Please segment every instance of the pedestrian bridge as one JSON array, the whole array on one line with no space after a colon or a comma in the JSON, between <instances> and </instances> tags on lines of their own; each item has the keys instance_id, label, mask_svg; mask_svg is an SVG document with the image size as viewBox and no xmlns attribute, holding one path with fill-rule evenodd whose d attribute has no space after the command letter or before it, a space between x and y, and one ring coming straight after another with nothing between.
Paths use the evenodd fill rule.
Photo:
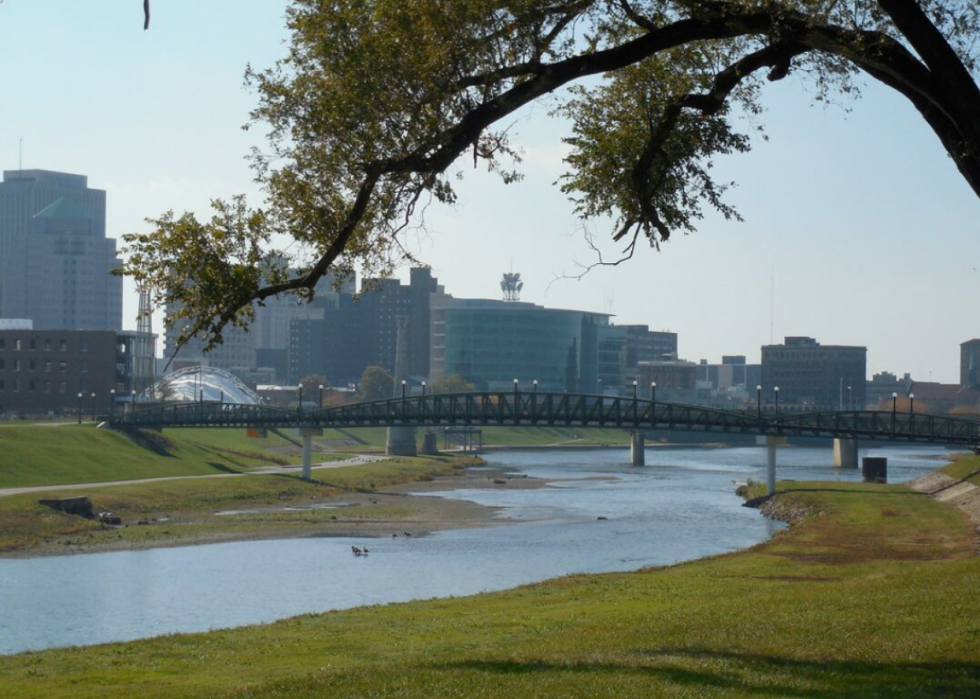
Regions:
<instances>
[{"instance_id":1,"label":"pedestrian bridge","mask_svg":"<svg viewBox=\"0 0 980 699\"><path fill-rule=\"evenodd\" d=\"M759 409L733 411L672 402L583 394L511 391L416 395L312 410L218 402L187 402L159 405L108 416L106 421L111 428L177 428L200 427L243 428L290 428L429 427L452 426L600 427L633 430L676 430L780 436L820 436L850 439L882 439L970 446L980 446L980 420L919 413L888 411L852 411L797 413L763 412Z\"/></svg>"}]
</instances>

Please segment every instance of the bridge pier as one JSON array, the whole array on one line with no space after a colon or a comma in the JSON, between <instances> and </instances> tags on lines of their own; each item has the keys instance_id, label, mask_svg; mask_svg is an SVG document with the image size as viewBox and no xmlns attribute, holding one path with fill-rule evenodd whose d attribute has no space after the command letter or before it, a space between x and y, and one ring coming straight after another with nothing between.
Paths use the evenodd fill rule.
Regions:
<instances>
[{"instance_id":1,"label":"bridge pier","mask_svg":"<svg viewBox=\"0 0 980 699\"><path fill-rule=\"evenodd\" d=\"M833 466L844 468L858 468L858 440L855 438L835 438L833 446Z\"/></svg>"},{"instance_id":2,"label":"bridge pier","mask_svg":"<svg viewBox=\"0 0 980 699\"><path fill-rule=\"evenodd\" d=\"M311 474L312 466L311 462L312 440L313 436L321 436L323 432L322 428L300 428L299 432L302 439L302 478L305 480L311 480Z\"/></svg>"},{"instance_id":3,"label":"bridge pier","mask_svg":"<svg viewBox=\"0 0 980 699\"><path fill-rule=\"evenodd\" d=\"M775 493L776 483L777 448L786 445L787 441L786 437L779 435L766 435L757 438L757 444L762 445L764 444L767 448L767 494L771 495Z\"/></svg>"},{"instance_id":4,"label":"bridge pier","mask_svg":"<svg viewBox=\"0 0 980 699\"><path fill-rule=\"evenodd\" d=\"M645 440L644 433L640 431L634 431L631 435L631 444L630 457L632 466L645 466Z\"/></svg>"}]
</instances>

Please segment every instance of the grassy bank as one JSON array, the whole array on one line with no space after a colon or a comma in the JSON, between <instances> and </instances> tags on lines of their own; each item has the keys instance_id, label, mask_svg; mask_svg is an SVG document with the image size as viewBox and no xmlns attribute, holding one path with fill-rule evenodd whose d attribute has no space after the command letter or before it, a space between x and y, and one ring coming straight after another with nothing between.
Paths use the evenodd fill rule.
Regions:
<instances>
[{"instance_id":1,"label":"grassy bank","mask_svg":"<svg viewBox=\"0 0 980 699\"><path fill-rule=\"evenodd\" d=\"M469 462L465 459L445 457L396 458L374 463L316 471L310 483L295 475L251 475L247 477L188 479L66 491L56 490L0 498L0 554L56 553L253 538L286 537L321 530L325 525L340 526L353 521L397 521L411 515L412 509L408 504L401 508L367 502L361 506L332 510L324 509L284 510L284 505L314 503L320 499L347 493L370 493L379 488L455 473ZM88 496L95 512L109 511L121 516L124 527L107 527L95 520L61 513L39 504L39 499L78 496ZM237 514L218 514L230 510Z\"/></svg>"},{"instance_id":2,"label":"grassy bank","mask_svg":"<svg viewBox=\"0 0 980 699\"><path fill-rule=\"evenodd\" d=\"M831 483L781 483L776 505L785 517L806 520L750 551L672 567L625 574L574 576L501 593L305 616L265 626L71 650L59 650L0 658L3 693L7 699L105 696L190 697L756 697L892 699L899 697L974 697L980 695L980 616L976 612L980 575L973 527L960 512L902 487Z\"/></svg>"},{"instance_id":3,"label":"grassy bank","mask_svg":"<svg viewBox=\"0 0 980 699\"><path fill-rule=\"evenodd\" d=\"M299 460L298 451L290 442L273 434L261 439L248 438L243 430L201 429L168 430L164 434L142 431L133 436L88 425L66 425L57 427L39 426L17 426L0 428L0 488L55 485L187 475L204 475L225 472L243 472L261 465L295 463Z\"/></svg>"}]
</instances>

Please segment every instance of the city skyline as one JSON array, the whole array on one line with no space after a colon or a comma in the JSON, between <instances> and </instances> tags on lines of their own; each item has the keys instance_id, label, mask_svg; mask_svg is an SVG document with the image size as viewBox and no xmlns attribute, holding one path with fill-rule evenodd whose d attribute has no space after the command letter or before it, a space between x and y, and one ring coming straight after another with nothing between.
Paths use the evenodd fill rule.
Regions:
<instances>
[{"instance_id":1,"label":"city skyline","mask_svg":"<svg viewBox=\"0 0 980 699\"><path fill-rule=\"evenodd\" d=\"M454 210L429 209L429 232L407 242L451 292L463 297L498 298L499 274L513 267L525 281L522 299L547 306L613 313L620 324L640 323L679 333L682 357L718 361L722 354L745 354L755 361L762 346L788 335L811 335L826 343L868 346L868 376L878 372L910 373L919 380L957 381L960 343L980 334L969 322L980 315L980 301L975 293L980 206L917 115L900 100L871 85L846 120L840 107L812 107L797 81L767 87L765 122L772 140L758 143L755 153L719 162L718 170L741 183L731 198L748 220L743 225L707 218L698 233L669 242L659 254L642 250L632 262L614 269L596 269L581 282L553 278L578 273L575 260L586 261L590 253L568 203L551 183L561 174L562 132L541 105L521 116L514 129L525 148L524 183L505 187L461 163L460 203ZM255 98L240 87L246 62L264 69L283 51L282 2L270 0L252 3L248 13L236 13L226 0L199 6L182 1L155 8L153 32L142 33L129 1L53 8L51 0L5 3L0 9L0 55L23 68L3 74L5 94L15 96L0 123L0 165L9 170L19 168L19 139L24 138L23 166L85 174L93 187L107 190L109 237L147 228L141 220L171 208L207 216L208 199L244 191L259 203L243 155L263 142L259 133L240 131ZM49 61L26 63L17 59L31 52L31 37L44 35ZM134 327L137 302L132 284L126 283L125 327ZM52 93L71 101L72 110L51 109ZM62 70L72 59L81 63L78 75ZM233 40L213 42L216 25ZM772 324L769 299L772 279L775 287ZM607 229L596 228L596 240L605 240Z\"/></svg>"}]
</instances>

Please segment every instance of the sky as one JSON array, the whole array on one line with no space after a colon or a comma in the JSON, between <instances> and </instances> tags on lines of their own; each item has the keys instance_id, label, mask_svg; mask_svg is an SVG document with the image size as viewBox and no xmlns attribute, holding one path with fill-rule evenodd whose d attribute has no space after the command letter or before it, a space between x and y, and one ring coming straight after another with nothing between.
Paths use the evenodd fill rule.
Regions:
<instances>
[{"instance_id":1,"label":"sky","mask_svg":"<svg viewBox=\"0 0 980 699\"><path fill-rule=\"evenodd\" d=\"M523 183L509 185L463 162L458 204L426 211L426 231L408 238L407 245L456 297L498 298L501 273L514 269L525 281L522 300L549 306L615 314L615 322L678 332L682 358L718 362L723 354L743 354L758 362L760 346L788 335L809 335L824 343L868 346L868 375L885 370L923 380L958 382L959 344L980 334L980 204L922 120L900 97L871 83L849 109L815 104L802 82L792 77L767 87L764 98L767 141L758 140L752 152L717 161L718 178L739 183L729 198L746 219L743 224L708 215L695 234L674 237L658 251L641 247L630 262L570 280L595 258L569 202L553 184L563 171L565 124L549 118L544 104L518 114L511 133L524 149ZM151 31L142 31L142 3L137 0L0 0L0 169L48 169L87 175L91 187L107 190L109 236L149 230L144 220L170 210L208 216L210 199L245 193L258 205L261 199L245 157L251 147L264 145L259 130L242 131L257 98L242 85L245 66L268 67L286 51L282 0L154 0ZM127 282L123 326L134 329L138 298ZM608 240L608 227L593 224L596 240ZM617 247L603 242L606 258L616 258Z\"/></svg>"}]
</instances>

